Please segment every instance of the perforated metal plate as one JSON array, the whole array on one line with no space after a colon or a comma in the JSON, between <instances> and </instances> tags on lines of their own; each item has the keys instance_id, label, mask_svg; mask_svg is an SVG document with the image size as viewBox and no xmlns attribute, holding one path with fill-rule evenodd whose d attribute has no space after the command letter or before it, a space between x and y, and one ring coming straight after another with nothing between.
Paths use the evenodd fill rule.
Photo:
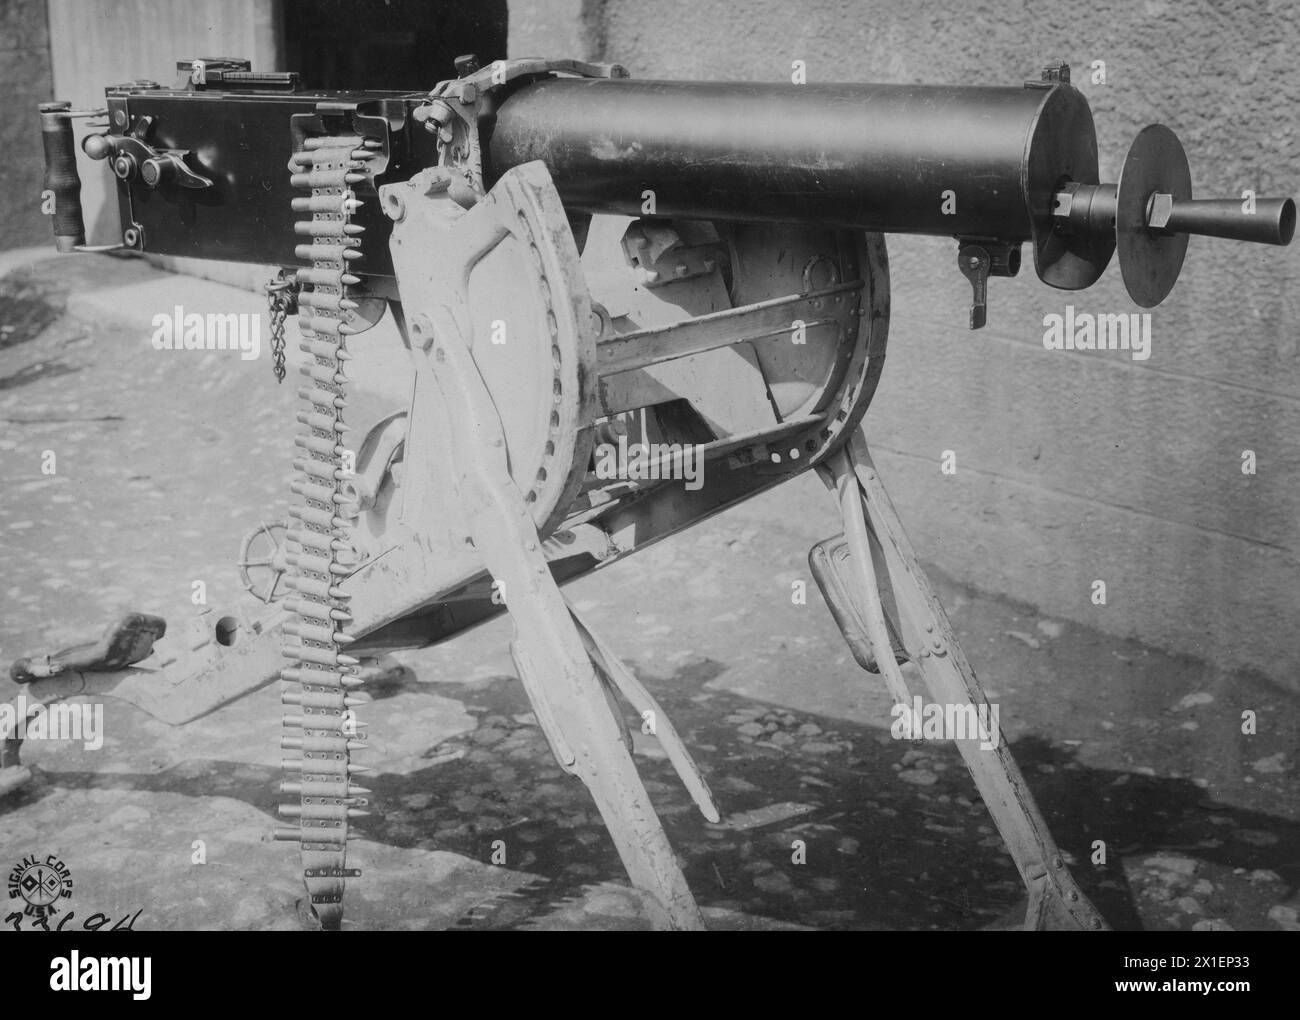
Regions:
<instances>
[{"instance_id":1,"label":"perforated metal plate","mask_svg":"<svg viewBox=\"0 0 1300 1020\"><path fill-rule=\"evenodd\" d=\"M398 215L391 244L412 344L419 349L431 319L452 323L464 336L505 430L511 475L530 506L539 531L545 536L563 515L581 483L590 456L595 347L591 308L569 224L545 166L537 161L508 171L482 200L466 211L436 186L437 174L427 171L410 182L383 188L383 201L390 216Z\"/></svg>"}]
</instances>

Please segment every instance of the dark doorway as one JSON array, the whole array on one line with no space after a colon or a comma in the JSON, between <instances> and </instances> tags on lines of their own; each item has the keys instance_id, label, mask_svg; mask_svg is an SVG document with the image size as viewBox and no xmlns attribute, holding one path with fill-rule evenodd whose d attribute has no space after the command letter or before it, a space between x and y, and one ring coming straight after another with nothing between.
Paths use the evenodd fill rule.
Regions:
<instances>
[{"instance_id":1,"label":"dark doorway","mask_svg":"<svg viewBox=\"0 0 1300 1020\"><path fill-rule=\"evenodd\" d=\"M476 53L484 63L506 56L507 36L507 0L283 0L285 70L299 71L304 87L334 90L380 90L425 91L441 80L455 76L452 59L461 54Z\"/></svg>"}]
</instances>

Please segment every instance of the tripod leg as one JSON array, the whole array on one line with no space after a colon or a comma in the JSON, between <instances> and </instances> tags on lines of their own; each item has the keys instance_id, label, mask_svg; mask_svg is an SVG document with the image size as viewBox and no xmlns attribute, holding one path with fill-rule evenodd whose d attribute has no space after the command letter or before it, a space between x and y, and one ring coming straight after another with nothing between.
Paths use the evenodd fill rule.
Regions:
<instances>
[{"instance_id":1,"label":"tripod leg","mask_svg":"<svg viewBox=\"0 0 1300 1020\"><path fill-rule=\"evenodd\" d=\"M611 709L605 689L545 560L539 535L522 495L510 475L504 433L489 393L455 324L445 318L437 331L435 377L447 403L451 425L451 451L460 497L474 544L491 576L500 583L517 635L512 649L525 686L562 769L579 777L589 789L613 839L633 885L644 892L654 925L663 929L703 929L703 920L621 735L621 724Z\"/></svg>"},{"instance_id":2,"label":"tripod leg","mask_svg":"<svg viewBox=\"0 0 1300 1020\"><path fill-rule=\"evenodd\" d=\"M868 522L862 508L862 494L847 448L834 456L829 471L833 480L849 550L851 579L862 596L862 614L866 635L875 651L877 666L896 705L913 706L913 701L894 655L877 579L877 572L872 554ZM910 732L919 735L919 719L913 719Z\"/></svg>"},{"instance_id":3,"label":"tripod leg","mask_svg":"<svg viewBox=\"0 0 1300 1020\"><path fill-rule=\"evenodd\" d=\"M852 484L845 477L851 469L858 485L859 500L841 500L847 535L865 512L865 518L883 548L887 574L897 604L905 647L920 668L933 700L969 721L996 719L942 607L923 572L871 460L861 430L851 440L843 458L835 458L826 470L841 492ZM1026 929L1060 928L1101 929L1107 925L1071 877L1008 747L1000 740L995 721L992 727L966 726L966 736L955 741L1029 892ZM881 655L882 663L892 656Z\"/></svg>"},{"instance_id":4,"label":"tripod leg","mask_svg":"<svg viewBox=\"0 0 1300 1020\"><path fill-rule=\"evenodd\" d=\"M703 775L665 712L653 696L618 657L607 643L593 631L574 606L566 600L571 614L591 658L632 706L658 739L667 757L702 814L708 821L718 823L720 815Z\"/></svg>"}]
</instances>

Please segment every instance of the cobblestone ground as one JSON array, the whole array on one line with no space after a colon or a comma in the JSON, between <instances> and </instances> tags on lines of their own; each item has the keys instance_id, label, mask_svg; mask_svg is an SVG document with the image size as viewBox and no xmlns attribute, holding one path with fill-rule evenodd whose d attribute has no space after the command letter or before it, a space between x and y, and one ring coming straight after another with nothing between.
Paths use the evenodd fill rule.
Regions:
<instances>
[{"instance_id":1,"label":"cobblestone ground","mask_svg":"<svg viewBox=\"0 0 1300 1020\"><path fill-rule=\"evenodd\" d=\"M952 746L892 740L884 692L854 665L817 593L793 605L790 582L806 578L808 545L838 529L831 504L816 481L805 477L568 589L661 701L705 771L724 816L716 826L699 817L653 738L635 732L637 761L711 927L978 928L997 924L1022 901L1015 870ZM16 267L0 280L0 660L53 649L96 635L115 613L132 608L183 620L196 578L216 605L239 596L233 563L242 533L286 509L293 387L276 387L268 364L223 352L155 352L149 343L151 315L204 300L257 311L259 298L117 259L82 257ZM1115 927L1297 929L1300 842L1296 773L1300 715L1295 698L1253 675L1233 674L1036 615L1033 609L954 584L934 577L1030 784L1079 881ZM366 873L349 887L346 926L360 928L639 928L646 922L586 791L554 765L507 655L508 624L498 620L441 647L406 654L367 710L375 810L349 855ZM30 740L22 750L35 779L0 800L0 868L54 853L71 870L75 916L133 917L135 928L303 928L295 850L269 840L279 777L279 697L275 684L191 725L173 729L128 705L106 699L103 748ZM392 333L381 326L352 345L373 342L372 397L404 388ZM1241 712L1257 715L1258 734L1241 734ZM56 473L41 472L46 450L56 454ZM0 679L0 699L19 692Z\"/></svg>"}]
</instances>

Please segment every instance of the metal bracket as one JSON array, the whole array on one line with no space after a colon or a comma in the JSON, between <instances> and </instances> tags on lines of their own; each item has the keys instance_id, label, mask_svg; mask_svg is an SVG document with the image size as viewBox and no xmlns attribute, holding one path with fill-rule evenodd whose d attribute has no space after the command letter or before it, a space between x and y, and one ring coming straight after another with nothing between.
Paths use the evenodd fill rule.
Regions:
<instances>
[{"instance_id":1,"label":"metal bracket","mask_svg":"<svg viewBox=\"0 0 1300 1020\"><path fill-rule=\"evenodd\" d=\"M82 144L83 151L92 159L103 160L111 157L113 173L122 181L129 182L138 177L148 188L157 188L167 183L198 190L209 188L214 183L193 170L184 162L191 150L155 148L144 141L154 121L153 116L143 116L136 119L130 130L123 134L87 135Z\"/></svg>"},{"instance_id":2,"label":"metal bracket","mask_svg":"<svg viewBox=\"0 0 1300 1020\"><path fill-rule=\"evenodd\" d=\"M463 66L467 72L456 79L445 80L437 84L430 94L431 98L455 98L466 104L474 103L480 94L502 87L521 77L549 74L565 74L589 78L626 78L631 76L625 66L615 63L600 63L580 61L572 59L518 58L494 61L482 66L474 55L458 58L458 70Z\"/></svg>"},{"instance_id":3,"label":"metal bracket","mask_svg":"<svg viewBox=\"0 0 1300 1020\"><path fill-rule=\"evenodd\" d=\"M629 225L623 237L622 246L629 261L635 268L635 277L642 286L652 288L679 281L712 274L725 257L725 250L721 244L687 245L672 226L664 223L640 219Z\"/></svg>"},{"instance_id":4,"label":"metal bracket","mask_svg":"<svg viewBox=\"0 0 1300 1020\"><path fill-rule=\"evenodd\" d=\"M480 66L478 59L471 54L457 59L457 69L467 71L462 77L441 81L430 91L427 102L413 110L412 117L438 138L439 165L454 168L463 176L475 195L482 196L485 192L482 175L481 144L478 129L483 97L494 95L507 85L521 78L549 74L563 74L594 78L627 78L630 74L622 65L594 63L572 60L548 60L540 58L523 58L495 61L486 66Z\"/></svg>"},{"instance_id":5,"label":"metal bracket","mask_svg":"<svg viewBox=\"0 0 1300 1020\"><path fill-rule=\"evenodd\" d=\"M1021 262L1020 244L994 240L959 238L958 265L959 271L970 281L972 288L972 303L970 312L969 329L980 329L986 324L987 312L987 281L990 276L1014 277L1018 274Z\"/></svg>"},{"instance_id":6,"label":"metal bracket","mask_svg":"<svg viewBox=\"0 0 1300 1020\"><path fill-rule=\"evenodd\" d=\"M1058 85L1070 85L1070 65L1063 61L1053 61L1043 66L1040 79L1025 79L1024 84L1025 89L1050 89Z\"/></svg>"}]
</instances>

